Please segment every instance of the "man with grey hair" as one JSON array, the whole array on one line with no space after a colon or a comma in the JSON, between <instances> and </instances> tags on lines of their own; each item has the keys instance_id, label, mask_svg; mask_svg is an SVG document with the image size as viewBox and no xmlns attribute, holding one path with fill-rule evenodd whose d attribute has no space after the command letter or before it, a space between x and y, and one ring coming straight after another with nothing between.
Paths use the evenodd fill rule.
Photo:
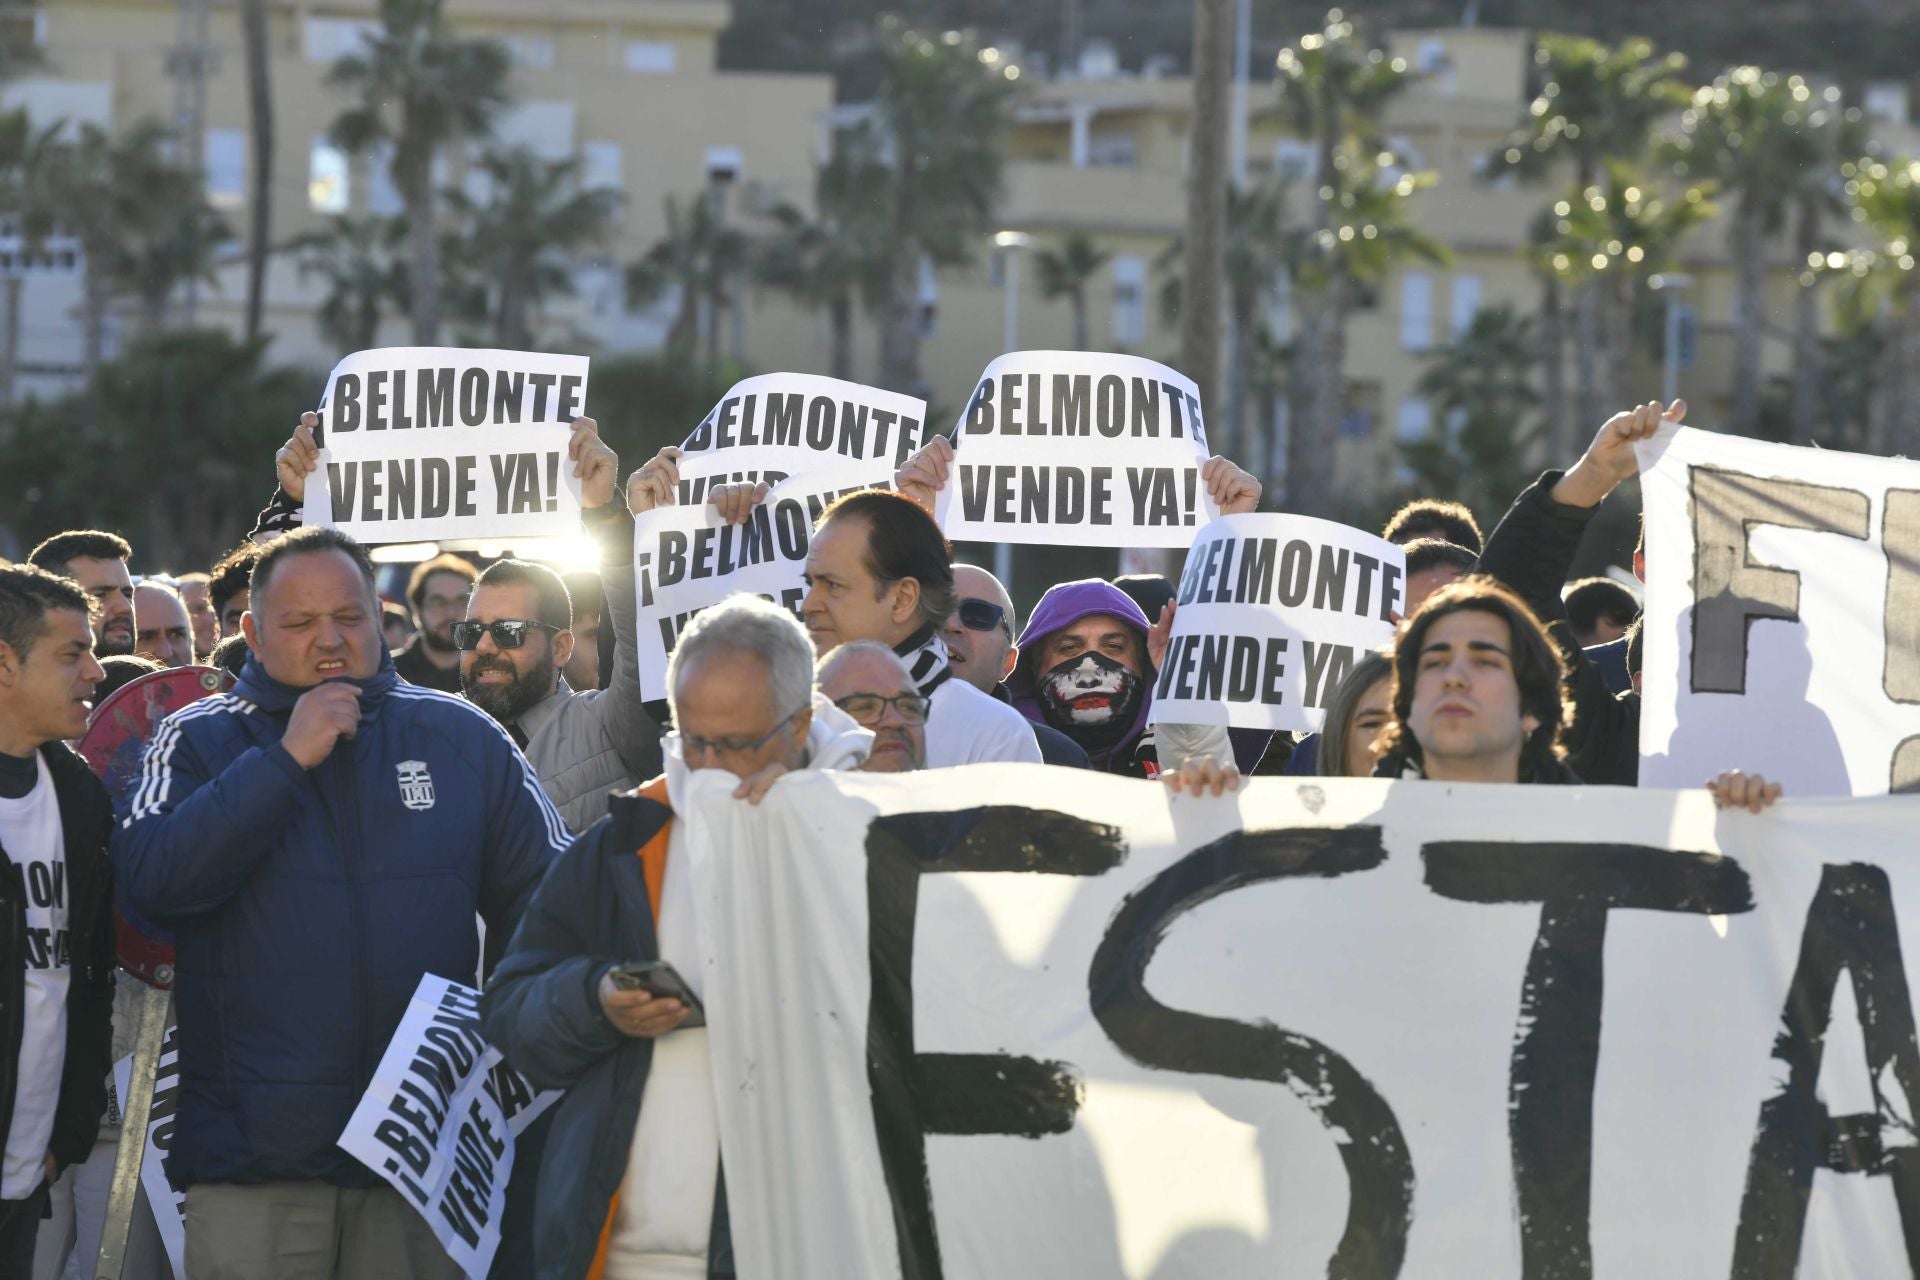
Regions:
<instances>
[{"instance_id":1,"label":"man with grey hair","mask_svg":"<svg viewBox=\"0 0 1920 1280\"><path fill-rule=\"evenodd\" d=\"M678 811L692 770L718 768L743 779L733 795L757 803L778 776L797 769L850 769L863 759L873 737L835 707L812 697L814 645L792 614L755 596L736 595L700 613L681 635L668 666L668 694L677 730L666 738L666 775L611 800L610 812L558 858L536 894L482 1000L485 1034L537 1087L567 1090L555 1108L539 1175L533 1245L540 1275L584 1275L605 1238L605 1274L611 1277L733 1274L706 1029L698 1002L703 986L696 945L698 925Z\"/></svg>"},{"instance_id":2,"label":"man with grey hair","mask_svg":"<svg viewBox=\"0 0 1920 1280\"><path fill-rule=\"evenodd\" d=\"M918 691L905 661L888 646L875 641L855 641L841 645L819 661L816 678L820 695L874 734L873 746L861 768L871 772L898 772L925 768L925 732L932 700Z\"/></svg>"},{"instance_id":3,"label":"man with grey hair","mask_svg":"<svg viewBox=\"0 0 1920 1280\"><path fill-rule=\"evenodd\" d=\"M1004 681L1016 663L1020 651L1015 641L1017 618L1009 592L992 573L974 565L954 563L955 607L941 631L955 675L997 701L1011 705L1011 698ZM1034 720L1030 726L1045 764L1079 768L1090 768L1087 751L1060 730Z\"/></svg>"}]
</instances>

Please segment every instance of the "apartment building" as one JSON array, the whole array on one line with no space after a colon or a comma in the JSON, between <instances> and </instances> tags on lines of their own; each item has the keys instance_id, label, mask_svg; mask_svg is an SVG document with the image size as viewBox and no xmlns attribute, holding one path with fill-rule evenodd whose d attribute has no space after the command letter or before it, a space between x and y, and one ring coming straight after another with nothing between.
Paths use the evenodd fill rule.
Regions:
<instances>
[{"instance_id":1,"label":"apartment building","mask_svg":"<svg viewBox=\"0 0 1920 1280\"><path fill-rule=\"evenodd\" d=\"M545 329L570 349L606 352L658 348L673 312L666 303L635 313L624 305L623 270L665 231L664 200L720 193L730 217L751 225L780 200L807 206L833 89L826 75L722 73L716 66L716 41L732 17L726 0L457 0L448 11L461 34L499 38L511 52L514 106L496 125L497 142L527 146L546 159L578 159L583 184L623 191L626 203L610 242L576 267L577 296L550 309ZM64 118L120 129L147 115L173 123L196 116L209 196L239 235L216 288L199 290L196 320L240 328L245 294L243 247L250 190L246 69L236 0L46 0L33 11L32 32L44 65L0 90L0 105L26 105L40 122ZM328 126L348 101L324 84L327 69L377 25L378 0L268 0L275 121L274 242L281 245L336 214L396 214L403 210L383 153L348 157L327 139ZM27 285L22 350L28 388L70 385L79 361L79 257L66 251L34 266ZM283 253L271 265L265 326L276 333L275 358L325 370L339 354L313 328L321 287ZM778 300L749 294L738 337L761 366L813 367L825 345L814 323ZM484 199L484 177L457 154L446 157L442 179ZM410 341L406 323L394 318L379 335L388 344ZM196 58L205 71L198 86L181 68Z\"/></svg>"}]
</instances>

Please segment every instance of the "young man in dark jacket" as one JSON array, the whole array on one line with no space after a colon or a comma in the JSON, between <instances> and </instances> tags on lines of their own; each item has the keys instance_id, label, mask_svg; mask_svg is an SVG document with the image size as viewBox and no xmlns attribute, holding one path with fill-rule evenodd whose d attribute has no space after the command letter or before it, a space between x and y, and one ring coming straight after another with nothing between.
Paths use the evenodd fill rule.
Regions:
<instances>
[{"instance_id":1,"label":"young man in dark jacket","mask_svg":"<svg viewBox=\"0 0 1920 1280\"><path fill-rule=\"evenodd\" d=\"M194 1276L440 1276L453 1270L425 1222L390 1188L336 1145L422 975L464 978L478 969L477 912L495 939L506 938L569 832L510 739L490 717L462 699L400 683L381 643L372 569L361 547L334 530L308 528L275 540L254 566L245 632L252 653L234 692L198 702L167 720L150 745L111 850L129 904L175 931L181 1086L170 1173L186 1192L187 1271Z\"/></svg>"},{"instance_id":2,"label":"young man in dark jacket","mask_svg":"<svg viewBox=\"0 0 1920 1280\"><path fill-rule=\"evenodd\" d=\"M0 567L0 849L8 874L0 876L0 1045L0 1276L31 1276L36 1235L51 1185L63 1168L83 1161L92 1149L106 1101L105 1078L110 1062L114 946L111 883L106 851L113 815L106 790L64 740L85 732L92 689L103 673L93 654L90 600L75 582L29 567Z\"/></svg>"}]
</instances>

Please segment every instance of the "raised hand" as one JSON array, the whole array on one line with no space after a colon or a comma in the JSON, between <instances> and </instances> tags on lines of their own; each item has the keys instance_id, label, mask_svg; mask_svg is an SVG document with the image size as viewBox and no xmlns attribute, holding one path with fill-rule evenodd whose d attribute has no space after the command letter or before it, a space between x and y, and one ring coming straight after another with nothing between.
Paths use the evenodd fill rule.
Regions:
<instances>
[{"instance_id":1,"label":"raised hand","mask_svg":"<svg viewBox=\"0 0 1920 1280\"><path fill-rule=\"evenodd\" d=\"M319 449L314 438L314 429L321 425L318 415L312 412L303 413L299 423L290 437L275 455L277 480L280 487L292 501L303 504L308 476L317 470Z\"/></svg>"}]
</instances>

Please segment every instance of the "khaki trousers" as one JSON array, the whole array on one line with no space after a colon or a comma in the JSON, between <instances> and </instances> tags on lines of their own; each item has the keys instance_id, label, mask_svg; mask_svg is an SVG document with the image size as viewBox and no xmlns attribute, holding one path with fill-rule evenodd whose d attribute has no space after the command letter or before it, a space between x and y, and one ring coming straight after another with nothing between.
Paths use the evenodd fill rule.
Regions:
<instances>
[{"instance_id":1,"label":"khaki trousers","mask_svg":"<svg viewBox=\"0 0 1920 1280\"><path fill-rule=\"evenodd\" d=\"M281 1182L255 1185L197 1184L188 1191L185 1204L186 1270L192 1280L454 1280L462 1274L445 1253L420 1215L391 1188L345 1189L318 1182Z\"/></svg>"}]
</instances>

